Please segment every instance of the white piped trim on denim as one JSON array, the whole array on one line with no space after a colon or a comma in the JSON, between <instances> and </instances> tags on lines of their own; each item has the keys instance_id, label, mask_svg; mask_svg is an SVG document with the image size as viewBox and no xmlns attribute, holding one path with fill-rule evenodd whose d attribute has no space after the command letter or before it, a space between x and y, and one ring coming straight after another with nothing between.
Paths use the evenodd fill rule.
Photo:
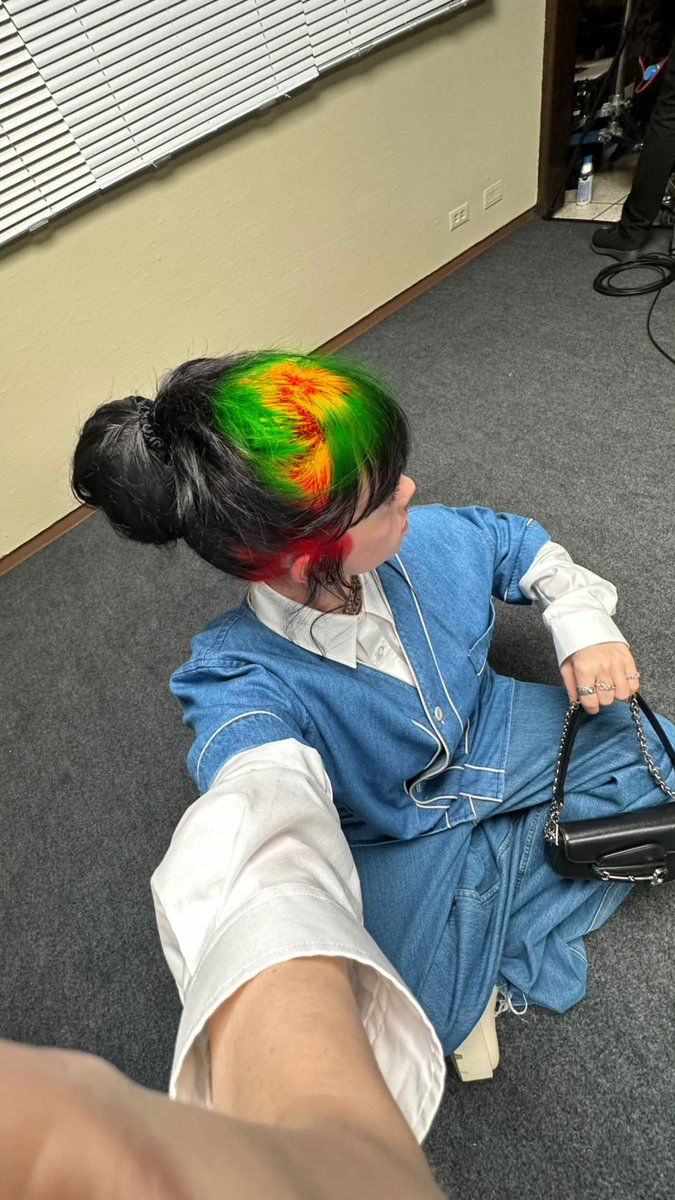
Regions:
<instances>
[{"instance_id":1,"label":"white piped trim on denim","mask_svg":"<svg viewBox=\"0 0 675 1200\"><path fill-rule=\"evenodd\" d=\"M401 639L399 639L400 648L409 669L419 696L426 714L432 727L435 731L445 753L447 761L445 765L441 767L438 773L446 768L450 761L451 755L449 748L434 724L429 708L427 706L426 699L418 681L406 649ZM375 569L373 575L380 593L390 613L391 611L383 586Z\"/></svg>"},{"instance_id":2,"label":"white piped trim on denim","mask_svg":"<svg viewBox=\"0 0 675 1200\"><path fill-rule=\"evenodd\" d=\"M424 630L444 692L459 723L462 734L464 733L464 723L460 715L448 690L437 659L422 612L419 602L406 569L400 557L397 553L395 557L399 563L405 575L406 580L413 596L420 620Z\"/></svg>"},{"instance_id":3,"label":"white piped trim on denim","mask_svg":"<svg viewBox=\"0 0 675 1200\"><path fill-rule=\"evenodd\" d=\"M241 713L225 722L212 734L204 746L199 756L197 764L196 771L198 786L200 786L199 777L200 766L203 757L208 748L217 735L230 725L243 718L254 715L269 715L279 720L281 723L286 724L283 718L277 714L269 710L252 710L249 712Z\"/></svg>"},{"instance_id":4,"label":"white piped trim on denim","mask_svg":"<svg viewBox=\"0 0 675 1200\"><path fill-rule=\"evenodd\" d=\"M461 791L454 795L444 795L433 797L433 800L441 799L456 800L461 796L465 796L471 800L477 800L490 802L496 804L501 804L503 801L494 797L485 796L478 794L470 793L466 791ZM421 802L420 806L429 805L431 801Z\"/></svg>"},{"instance_id":5,"label":"white piped trim on denim","mask_svg":"<svg viewBox=\"0 0 675 1200\"><path fill-rule=\"evenodd\" d=\"M467 763L463 764L453 764L448 769L456 769L463 770L466 768L481 770L499 773L505 773L505 768L498 768L476 765L478 764Z\"/></svg>"}]
</instances>

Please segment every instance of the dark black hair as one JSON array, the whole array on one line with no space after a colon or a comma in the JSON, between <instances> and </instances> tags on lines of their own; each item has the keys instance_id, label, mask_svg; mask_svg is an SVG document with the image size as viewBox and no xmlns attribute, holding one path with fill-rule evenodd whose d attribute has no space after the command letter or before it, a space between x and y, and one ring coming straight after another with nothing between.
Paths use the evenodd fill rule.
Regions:
<instances>
[{"instance_id":1,"label":"dark black hair","mask_svg":"<svg viewBox=\"0 0 675 1200\"><path fill-rule=\"evenodd\" d=\"M101 404L83 424L72 459L71 489L79 501L102 510L117 533L135 541L174 546L180 537L204 560L226 573L245 580L264 577L242 564L242 547L251 562L269 560L282 551L292 556L295 541L339 539L353 523L360 502L367 498L360 521L395 494L409 455L410 433L408 418L385 384L360 365L339 356L300 355L288 352L294 363L323 366L358 390L360 403L369 405L379 434L361 465L361 476L320 508L299 505L265 485L243 446L235 444L214 417L215 390L232 374L269 360L271 355L283 356L283 351L249 352L189 360L166 373L159 384L154 402L134 395ZM306 602L310 606L324 587L345 603L350 593L341 558L319 553L309 559Z\"/></svg>"}]
</instances>

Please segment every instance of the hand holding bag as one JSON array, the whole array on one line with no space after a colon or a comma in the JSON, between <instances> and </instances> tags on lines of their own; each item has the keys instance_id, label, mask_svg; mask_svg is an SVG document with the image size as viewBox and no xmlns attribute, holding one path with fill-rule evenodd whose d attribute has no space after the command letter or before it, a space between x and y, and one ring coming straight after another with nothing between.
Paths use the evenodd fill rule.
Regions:
<instances>
[{"instance_id":1,"label":"hand holding bag","mask_svg":"<svg viewBox=\"0 0 675 1200\"><path fill-rule=\"evenodd\" d=\"M563 733L554 780L553 799L544 833L549 860L557 873L570 879L607 880L660 884L675 878L675 802L608 817L560 823L560 816L564 801L564 784L574 742L585 708L576 700L569 707L564 720ZM647 715L675 767L675 751L660 723L640 694L636 691L628 701L636 728L638 740L649 770L665 793L675 801L675 791L666 784L650 753L638 708Z\"/></svg>"}]
</instances>

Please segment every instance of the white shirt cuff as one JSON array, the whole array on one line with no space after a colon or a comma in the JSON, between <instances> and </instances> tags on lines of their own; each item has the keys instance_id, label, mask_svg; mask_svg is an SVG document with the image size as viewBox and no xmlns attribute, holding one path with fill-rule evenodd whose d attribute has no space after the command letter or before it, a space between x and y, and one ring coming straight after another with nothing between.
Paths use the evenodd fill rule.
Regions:
<instances>
[{"instance_id":1,"label":"white shirt cuff","mask_svg":"<svg viewBox=\"0 0 675 1200\"><path fill-rule=\"evenodd\" d=\"M616 609L618 594L614 584L574 562L566 549L557 543L549 540L539 551L527 571L519 581L519 587L526 597L536 602L544 623L551 633L559 666L571 654L580 649L602 642L616 642L629 643L611 618Z\"/></svg>"},{"instance_id":2,"label":"white shirt cuff","mask_svg":"<svg viewBox=\"0 0 675 1200\"><path fill-rule=\"evenodd\" d=\"M267 889L258 904L254 901L218 928L183 996L184 1008L177 1035L169 1089L170 1098L211 1107L209 1034L205 1024L217 1008L244 983L271 965L302 956L333 955L353 960L350 976L359 1012L381 1073L419 1144L423 1143L442 1100L447 1070L442 1045L428 1017L363 925L320 890L307 887L297 890L285 883L274 896L274 889Z\"/></svg>"},{"instance_id":3,"label":"white shirt cuff","mask_svg":"<svg viewBox=\"0 0 675 1200\"><path fill-rule=\"evenodd\" d=\"M590 611L557 615L548 611L543 613L543 620L552 635L558 666L571 654L580 649L603 642L619 642L629 644L610 616L605 613Z\"/></svg>"}]
</instances>

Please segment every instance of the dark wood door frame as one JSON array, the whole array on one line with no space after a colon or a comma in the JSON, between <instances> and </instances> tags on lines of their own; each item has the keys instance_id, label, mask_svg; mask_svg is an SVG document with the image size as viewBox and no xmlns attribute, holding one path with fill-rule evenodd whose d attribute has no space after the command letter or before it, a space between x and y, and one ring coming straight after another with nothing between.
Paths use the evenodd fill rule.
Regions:
<instances>
[{"instance_id":1,"label":"dark wood door frame","mask_svg":"<svg viewBox=\"0 0 675 1200\"><path fill-rule=\"evenodd\" d=\"M558 196L558 208L563 201L563 186L569 163L569 142L574 91L574 69L577 39L583 0L546 0L539 167L537 211L544 216Z\"/></svg>"}]
</instances>

